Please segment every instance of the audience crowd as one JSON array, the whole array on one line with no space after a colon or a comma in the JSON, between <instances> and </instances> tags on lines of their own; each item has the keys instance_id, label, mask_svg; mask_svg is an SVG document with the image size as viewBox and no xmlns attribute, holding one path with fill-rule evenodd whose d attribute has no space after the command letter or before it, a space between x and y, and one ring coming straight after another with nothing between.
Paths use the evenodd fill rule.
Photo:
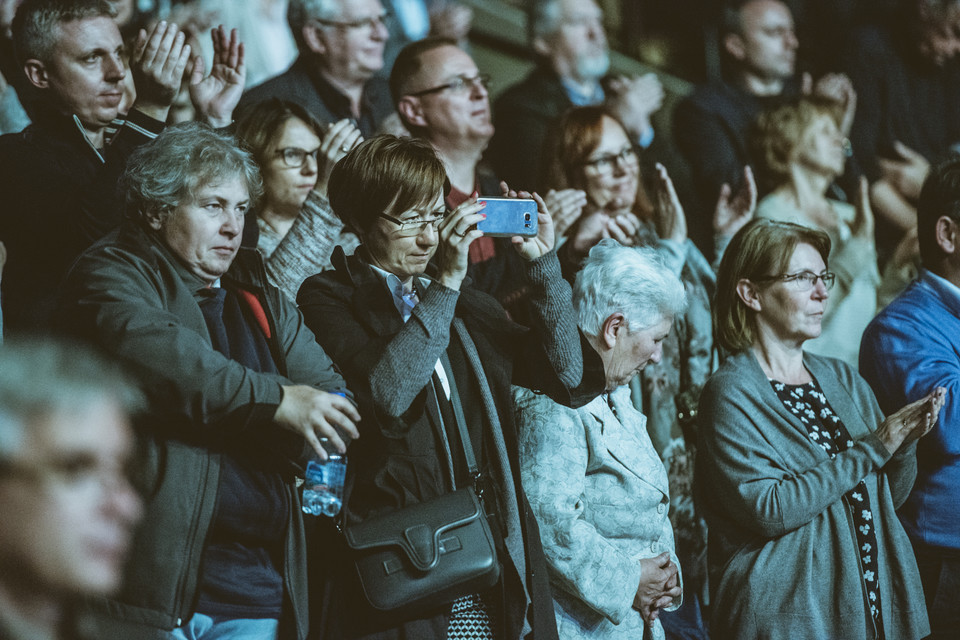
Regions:
<instances>
[{"instance_id":1,"label":"audience crowd","mask_svg":"<svg viewBox=\"0 0 960 640\"><path fill-rule=\"evenodd\" d=\"M887 10L797 37L793 15L821 15L814 0L723 0L716 11L722 74L676 101L669 131L658 128L666 94L658 74L615 74L599 0L537 0L527 3L533 71L491 99L491 78L470 49L479 12L456 0L0 0L0 640L624 639L955 639L960 618L960 0L898 0ZM346 460L342 507L332 518L302 508L312 467L330 468ZM811 75L798 52L828 42L832 51Z\"/></svg>"}]
</instances>

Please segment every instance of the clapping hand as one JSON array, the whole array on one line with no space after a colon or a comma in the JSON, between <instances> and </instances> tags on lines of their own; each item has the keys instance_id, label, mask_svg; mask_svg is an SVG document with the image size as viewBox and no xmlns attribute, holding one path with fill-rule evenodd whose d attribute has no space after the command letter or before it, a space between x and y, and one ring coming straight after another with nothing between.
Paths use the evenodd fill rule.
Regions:
<instances>
[{"instance_id":1,"label":"clapping hand","mask_svg":"<svg viewBox=\"0 0 960 640\"><path fill-rule=\"evenodd\" d=\"M733 193L729 184L724 183L721 188L720 194L716 205L713 220L714 235L731 237L751 219L755 213L757 202L757 189L752 170L749 166L744 166L743 182L737 192Z\"/></svg>"},{"instance_id":2,"label":"clapping hand","mask_svg":"<svg viewBox=\"0 0 960 640\"><path fill-rule=\"evenodd\" d=\"M894 144L894 149L900 157L895 159L879 158L878 163L881 173L882 179L890 184L904 198L915 201L919 196L922 185L930 169L929 162L920 154L897 140Z\"/></svg>"},{"instance_id":3,"label":"clapping hand","mask_svg":"<svg viewBox=\"0 0 960 640\"><path fill-rule=\"evenodd\" d=\"M204 76L205 66L202 56L197 56L194 60L189 83L190 97L199 118L215 127L227 127L231 122L234 109L239 101L245 86L246 72L244 60L244 44L239 40L236 28L227 33L222 24L211 31L214 52L212 68L209 75Z\"/></svg>"},{"instance_id":4,"label":"clapping hand","mask_svg":"<svg viewBox=\"0 0 960 640\"><path fill-rule=\"evenodd\" d=\"M925 435L932 429L945 402L946 394L946 389L938 386L933 392L923 398L907 405L884 420L875 432L892 456L900 447L911 442Z\"/></svg>"},{"instance_id":5,"label":"clapping hand","mask_svg":"<svg viewBox=\"0 0 960 640\"><path fill-rule=\"evenodd\" d=\"M363 140L362 134L352 119L343 119L328 126L321 143L318 159L318 178L315 189L322 195L326 196L329 178L335 164Z\"/></svg>"},{"instance_id":6,"label":"clapping hand","mask_svg":"<svg viewBox=\"0 0 960 640\"><path fill-rule=\"evenodd\" d=\"M162 21L156 24L149 35L144 28L140 30L131 52L130 67L134 82L137 97L132 107L159 121L165 121L170 107L179 92L185 70L190 58L191 46L185 43L186 36L175 24Z\"/></svg>"},{"instance_id":7,"label":"clapping hand","mask_svg":"<svg viewBox=\"0 0 960 640\"><path fill-rule=\"evenodd\" d=\"M586 193L581 189L570 189L556 190L551 189L547 193L544 201L552 216L557 237L562 237L581 215L584 207L587 203Z\"/></svg>"},{"instance_id":8,"label":"clapping hand","mask_svg":"<svg viewBox=\"0 0 960 640\"><path fill-rule=\"evenodd\" d=\"M659 237L681 243L685 242L687 238L687 228L685 215L675 189L665 167L661 163L656 164L657 177L655 188L655 221Z\"/></svg>"}]
</instances>

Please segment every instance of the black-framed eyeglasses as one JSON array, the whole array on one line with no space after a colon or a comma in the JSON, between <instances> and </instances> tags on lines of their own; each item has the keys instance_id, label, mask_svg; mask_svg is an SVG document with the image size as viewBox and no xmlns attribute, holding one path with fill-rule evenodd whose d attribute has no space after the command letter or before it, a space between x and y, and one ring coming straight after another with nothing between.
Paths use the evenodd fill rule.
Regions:
<instances>
[{"instance_id":1,"label":"black-framed eyeglasses","mask_svg":"<svg viewBox=\"0 0 960 640\"><path fill-rule=\"evenodd\" d=\"M471 77L462 75L457 76L446 83L430 88L406 94L412 97L419 97L430 94L444 91L448 91L454 94L460 94L472 91L479 86L485 89L489 89L491 77L487 74L480 74Z\"/></svg>"},{"instance_id":2,"label":"black-framed eyeglasses","mask_svg":"<svg viewBox=\"0 0 960 640\"><path fill-rule=\"evenodd\" d=\"M320 147L310 151L297 147L286 147L275 151L276 155L280 157L283 163L290 168L301 168L306 161L307 157L312 157L317 163Z\"/></svg>"},{"instance_id":3,"label":"black-framed eyeglasses","mask_svg":"<svg viewBox=\"0 0 960 640\"><path fill-rule=\"evenodd\" d=\"M637 154L634 148L628 145L624 147L621 151L615 154L607 154L585 161L583 165L591 168L598 174L608 174L612 172L616 163L619 162L625 166L631 166L637 164L638 160Z\"/></svg>"},{"instance_id":4,"label":"black-framed eyeglasses","mask_svg":"<svg viewBox=\"0 0 960 640\"><path fill-rule=\"evenodd\" d=\"M787 284L793 289L800 292L808 292L814 289L818 281L823 282L825 288L829 291L834 285L836 281L836 274L828 271L821 274L817 274L811 271L805 270L800 272L792 274L784 274L776 276L770 276L758 279L761 282L771 282L775 281Z\"/></svg>"},{"instance_id":5,"label":"black-framed eyeglasses","mask_svg":"<svg viewBox=\"0 0 960 640\"><path fill-rule=\"evenodd\" d=\"M417 218L406 220L401 220L381 212L379 216L397 225L399 231L399 235L403 237L415 237L421 235L426 229L428 225L432 226L434 230L438 230L441 223L445 218L445 214L430 218Z\"/></svg>"},{"instance_id":6,"label":"black-framed eyeglasses","mask_svg":"<svg viewBox=\"0 0 960 640\"><path fill-rule=\"evenodd\" d=\"M349 21L341 21L316 18L312 20L324 26L334 27L349 30L358 30L364 28L368 28L371 32L378 26L385 26L390 14L385 11L377 15L366 18Z\"/></svg>"}]
</instances>

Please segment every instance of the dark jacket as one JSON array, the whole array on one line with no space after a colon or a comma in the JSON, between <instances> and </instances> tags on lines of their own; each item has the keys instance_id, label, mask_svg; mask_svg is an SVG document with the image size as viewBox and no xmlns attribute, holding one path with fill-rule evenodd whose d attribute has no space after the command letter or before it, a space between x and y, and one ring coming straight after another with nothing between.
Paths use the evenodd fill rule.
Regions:
<instances>
[{"instance_id":1,"label":"dark jacket","mask_svg":"<svg viewBox=\"0 0 960 640\"><path fill-rule=\"evenodd\" d=\"M38 111L35 122L21 132L0 137L0 241L4 242L9 254L2 281L3 305L7 331L43 330L48 328L55 301L56 289L72 263L81 252L117 226L121 221L120 211L115 201L116 184L130 154L136 147L149 141L163 128L163 124L134 110L107 146L98 151L88 141L79 125L70 117L45 111Z\"/></svg>"},{"instance_id":2,"label":"dark jacket","mask_svg":"<svg viewBox=\"0 0 960 640\"><path fill-rule=\"evenodd\" d=\"M149 403L149 419L140 427L145 436L146 460L137 475L147 492L147 511L132 549L122 592L115 600L90 602L88 616L100 629L99 637L159 638L192 615L204 543L214 514L220 479L221 452L255 453L271 469L286 460L285 484L290 517L285 536L283 565L286 610L281 620L281 638L305 638L307 631L306 556L302 519L293 476L304 453L303 441L271 423L282 395L281 386L296 383L323 389L345 389L344 382L302 321L295 307L274 287L267 285L262 261L255 250L242 249L221 283L264 312L256 322L265 334L279 374L257 374L213 349L197 299L205 284L135 222L129 222L82 255L66 279L57 321L67 330L90 341L125 363L137 377Z\"/></svg>"},{"instance_id":3,"label":"dark jacket","mask_svg":"<svg viewBox=\"0 0 960 640\"><path fill-rule=\"evenodd\" d=\"M410 320L404 324L382 279L356 255L347 258L338 250L334 257L335 270L307 279L297 297L307 321L342 369L357 396L361 414L361 438L350 447L350 495L345 513L349 523L448 492L447 457L440 444L440 421L429 382L437 357L444 352L454 361L451 321L459 317L476 347L502 429L518 504L526 562L526 580L532 599L531 623L534 638L556 638L555 620L538 528L520 488L517 437L510 386L511 382L543 390L565 404L581 405L602 392L603 376L599 358L577 332L569 302L570 288L560 277L554 253L527 264L539 333L509 322L497 301L467 285L455 292L434 281L424 290ZM344 587L346 609L341 617L353 626L345 632L347 636L386 638L445 638L450 605L418 616L380 615L365 607L362 596ZM503 579L501 583L505 608L502 638L518 638L526 612ZM466 374L467 381L457 376L461 392L478 383L475 375ZM581 357L584 374L579 375Z\"/></svg>"},{"instance_id":4,"label":"dark jacket","mask_svg":"<svg viewBox=\"0 0 960 640\"><path fill-rule=\"evenodd\" d=\"M495 132L488 151L488 156L497 174L513 189L546 192L551 152L548 137L560 116L573 106L558 76L545 62L537 67L521 82L507 89L496 101L494 107Z\"/></svg>"},{"instance_id":5,"label":"dark jacket","mask_svg":"<svg viewBox=\"0 0 960 640\"><path fill-rule=\"evenodd\" d=\"M238 114L265 99L278 98L299 104L323 124L330 124L345 118L354 119L350 109L349 99L338 91L317 72L309 59L302 54L287 71L256 86L245 92L238 107ZM382 121L394 112L394 108L387 83L383 78L375 77L366 82L361 102L361 113L357 125L364 137L368 138L375 134Z\"/></svg>"}]
</instances>

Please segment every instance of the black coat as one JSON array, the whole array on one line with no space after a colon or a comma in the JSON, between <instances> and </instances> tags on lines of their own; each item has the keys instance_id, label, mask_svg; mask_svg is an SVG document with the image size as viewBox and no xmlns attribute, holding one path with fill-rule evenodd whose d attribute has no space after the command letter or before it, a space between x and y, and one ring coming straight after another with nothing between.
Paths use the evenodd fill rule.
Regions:
<instances>
[{"instance_id":1,"label":"black coat","mask_svg":"<svg viewBox=\"0 0 960 640\"><path fill-rule=\"evenodd\" d=\"M388 392L375 386L395 372L384 373L384 355L404 325L381 278L356 255L347 258L338 250L333 259L335 269L306 280L297 297L307 324L340 367L358 401L361 413L361 438L350 446L350 495L346 509L348 522L421 501L448 491L446 458L438 439L439 420L435 403L429 402L431 386L416 373L417 363L423 359L428 377L437 356L410 354L411 368L395 371L401 391L414 396L411 404L390 409L377 396ZM517 492L527 560L527 581L532 599L533 638L556 638L555 618L538 528L520 488L517 438L510 384L516 383L546 391L563 403L581 405L600 393L603 384L602 363L581 337L585 371L580 386L568 391L559 381L535 332L510 322L496 300L465 285L458 294L435 282L422 293L418 310L408 323L422 323L427 337L420 353L446 351L453 360L453 350L449 345L451 307L462 320L479 353L500 421ZM405 619L399 615L381 615L366 607L358 590L342 586L335 591L346 596L337 614L347 625L345 636L388 638L446 638L449 604L420 617ZM511 608L510 588L502 578L505 637L518 638L525 611ZM458 380L462 396L465 381Z\"/></svg>"}]
</instances>

